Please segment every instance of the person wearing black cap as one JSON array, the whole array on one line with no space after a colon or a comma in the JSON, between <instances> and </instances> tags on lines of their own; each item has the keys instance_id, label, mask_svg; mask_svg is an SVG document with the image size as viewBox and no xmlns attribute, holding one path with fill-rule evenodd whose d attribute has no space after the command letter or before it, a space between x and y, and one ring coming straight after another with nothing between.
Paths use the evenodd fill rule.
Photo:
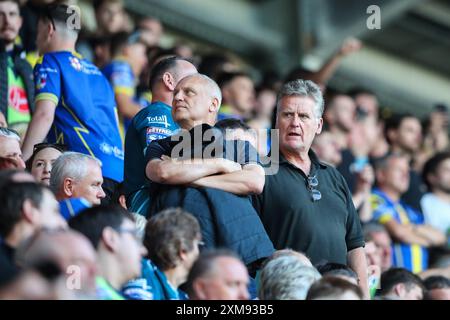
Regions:
<instances>
[{"instance_id":1,"label":"person wearing black cap","mask_svg":"<svg viewBox=\"0 0 450 320\"><path fill-rule=\"evenodd\" d=\"M58 4L45 7L39 17L37 42L38 50L42 56L35 67L36 110L23 143L24 160L31 156L34 144L41 143L47 136L47 143L63 143L67 145L69 150L87 154L96 158L102 162L102 173L104 177L104 188L107 196L105 200L108 203L116 185L123 180L123 143L120 137L113 92L107 80L98 68L75 52L75 44L77 40L79 29L79 13L68 5Z\"/></svg>"}]
</instances>

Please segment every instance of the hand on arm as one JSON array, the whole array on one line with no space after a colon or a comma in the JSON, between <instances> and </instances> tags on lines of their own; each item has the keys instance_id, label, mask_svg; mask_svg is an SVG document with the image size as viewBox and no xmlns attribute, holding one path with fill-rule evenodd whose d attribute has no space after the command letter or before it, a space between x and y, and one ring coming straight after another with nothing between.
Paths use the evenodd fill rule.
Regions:
<instances>
[{"instance_id":1,"label":"hand on arm","mask_svg":"<svg viewBox=\"0 0 450 320\"><path fill-rule=\"evenodd\" d=\"M35 144L43 142L47 135L50 129L54 119L54 115L56 106L55 102L50 100L38 100L36 103L36 108L24 139L22 146L23 159L26 161L31 157L33 150Z\"/></svg>"}]
</instances>

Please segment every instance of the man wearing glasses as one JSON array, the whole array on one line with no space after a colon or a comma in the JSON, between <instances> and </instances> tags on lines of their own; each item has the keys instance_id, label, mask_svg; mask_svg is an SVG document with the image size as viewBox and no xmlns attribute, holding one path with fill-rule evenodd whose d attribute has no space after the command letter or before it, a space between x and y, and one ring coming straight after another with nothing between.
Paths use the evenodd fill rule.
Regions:
<instances>
[{"instance_id":1,"label":"man wearing glasses","mask_svg":"<svg viewBox=\"0 0 450 320\"><path fill-rule=\"evenodd\" d=\"M333 168L319 162L317 157L310 148L314 137L321 132L323 123L322 116L324 105L322 94L319 87L311 81L295 80L284 85L277 99L277 116L276 127L279 131L279 171L273 175L267 175L263 193L253 197L254 203L269 236L277 249L291 248L305 253L315 265L323 260L348 265L358 274L360 285L367 297L367 266L363 249L364 242L359 219L353 204L350 192L343 177Z\"/></svg>"},{"instance_id":2,"label":"man wearing glasses","mask_svg":"<svg viewBox=\"0 0 450 320\"><path fill-rule=\"evenodd\" d=\"M125 283L130 280L141 275L141 258L147 254L146 250L139 240L134 218L131 214L124 209L118 206L108 206L102 205L87 209L69 221L69 226L87 237L96 250L97 256L97 270L98 277L96 278L97 298L101 300L124 300L120 290Z\"/></svg>"}]
</instances>

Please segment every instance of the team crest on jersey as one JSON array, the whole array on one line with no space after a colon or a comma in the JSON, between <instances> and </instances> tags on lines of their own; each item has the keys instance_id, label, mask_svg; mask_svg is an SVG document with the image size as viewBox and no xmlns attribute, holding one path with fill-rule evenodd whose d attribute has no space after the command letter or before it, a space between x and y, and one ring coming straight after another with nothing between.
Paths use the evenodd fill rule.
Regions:
<instances>
[{"instance_id":1,"label":"team crest on jersey","mask_svg":"<svg viewBox=\"0 0 450 320\"><path fill-rule=\"evenodd\" d=\"M46 83L47 74L45 73L40 73L38 76L37 84L36 85L36 89L39 90L45 87Z\"/></svg>"},{"instance_id":2,"label":"team crest on jersey","mask_svg":"<svg viewBox=\"0 0 450 320\"><path fill-rule=\"evenodd\" d=\"M81 64L80 60L78 58L74 57L69 57L69 58L71 65L75 70L80 71L82 67Z\"/></svg>"}]
</instances>

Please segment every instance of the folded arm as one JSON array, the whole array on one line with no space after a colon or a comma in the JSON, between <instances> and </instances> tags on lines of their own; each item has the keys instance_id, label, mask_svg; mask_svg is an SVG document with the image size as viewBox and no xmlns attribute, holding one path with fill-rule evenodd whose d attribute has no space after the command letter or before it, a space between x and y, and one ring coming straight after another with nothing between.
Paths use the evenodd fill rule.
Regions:
<instances>
[{"instance_id":1,"label":"folded arm","mask_svg":"<svg viewBox=\"0 0 450 320\"><path fill-rule=\"evenodd\" d=\"M237 171L229 173L204 177L193 182L192 185L199 187L207 187L219 189L232 193L240 195L259 194L263 191L265 180L264 170L260 165L254 164L248 164L243 167L241 171Z\"/></svg>"},{"instance_id":2,"label":"folded arm","mask_svg":"<svg viewBox=\"0 0 450 320\"><path fill-rule=\"evenodd\" d=\"M152 181L163 184L171 184L175 185L180 184L188 184L200 179L211 175L230 172L240 170L240 165L225 159L197 159L186 161L177 161L163 155L162 159L153 159L147 164L146 171L147 177Z\"/></svg>"}]
</instances>

